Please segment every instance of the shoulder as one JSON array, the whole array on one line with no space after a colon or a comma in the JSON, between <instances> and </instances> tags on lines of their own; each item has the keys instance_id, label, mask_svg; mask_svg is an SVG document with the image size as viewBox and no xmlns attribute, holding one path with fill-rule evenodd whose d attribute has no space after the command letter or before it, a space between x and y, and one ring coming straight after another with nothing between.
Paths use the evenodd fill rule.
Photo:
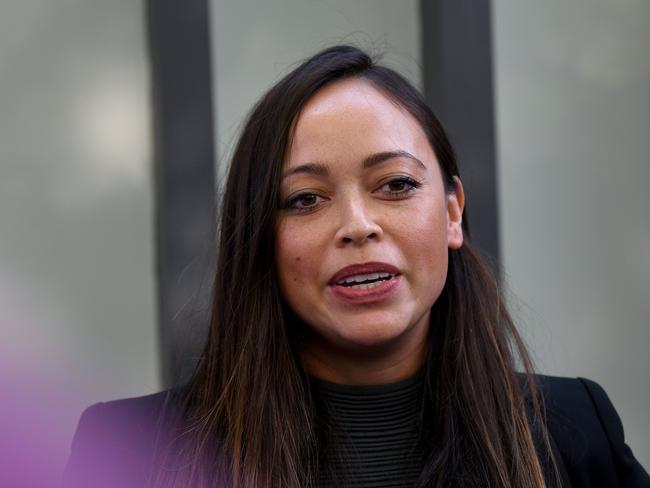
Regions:
<instances>
[{"instance_id":1,"label":"shoulder","mask_svg":"<svg viewBox=\"0 0 650 488\"><path fill-rule=\"evenodd\" d=\"M85 410L82 415L82 420L90 420L99 416L109 419L113 419L118 421L129 419L142 419L161 412L165 409L166 405L172 405L176 397L173 391L169 390L144 396L114 400L113 401L96 403Z\"/></svg>"},{"instance_id":2,"label":"shoulder","mask_svg":"<svg viewBox=\"0 0 650 488\"><path fill-rule=\"evenodd\" d=\"M65 470L64 487L99 486L144 486L153 472L153 463L156 455L169 441L173 421L180 403L179 392L171 390L150 395L95 404L86 409L81 416L72 444L71 453Z\"/></svg>"},{"instance_id":3,"label":"shoulder","mask_svg":"<svg viewBox=\"0 0 650 488\"><path fill-rule=\"evenodd\" d=\"M571 378L536 375L535 380L544 404L547 428L551 438L552 446L559 455L573 486L650 487L650 478L635 458L625 442L623 426L619 416L604 389L596 382L583 378Z\"/></svg>"},{"instance_id":4,"label":"shoulder","mask_svg":"<svg viewBox=\"0 0 650 488\"><path fill-rule=\"evenodd\" d=\"M140 397L116 400L92 405L82 413L73 442L73 448L88 445L93 443L105 448L118 447L124 452L124 445L135 447L144 447L150 445L172 420L178 406L178 395L172 390L158 393Z\"/></svg>"}]
</instances>

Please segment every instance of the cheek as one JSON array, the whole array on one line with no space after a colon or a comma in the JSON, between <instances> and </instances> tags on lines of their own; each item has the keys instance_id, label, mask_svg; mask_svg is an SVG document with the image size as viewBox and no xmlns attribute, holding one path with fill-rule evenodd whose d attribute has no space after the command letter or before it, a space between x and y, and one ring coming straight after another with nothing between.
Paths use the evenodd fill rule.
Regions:
<instances>
[{"instance_id":1,"label":"cheek","mask_svg":"<svg viewBox=\"0 0 650 488\"><path fill-rule=\"evenodd\" d=\"M294 293L306 284L306 276L314 276L315 269L313 269L314 263L318 261L314 243L307 239L301 230L288 225L279 225L277 232L277 241L276 250L278 273L282 287L286 293Z\"/></svg>"},{"instance_id":2,"label":"cheek","mask_svg":"<svg viewBox=\"0 0 650 488\"><path fill-rule=\"evenodd\" d=\"M409 219L405 219L402 225L402 234L405 238L403 242L409 256L408 257L421 273L422 279L437 283L446 280L448 261L448 250L446 216L446 209L442 209L441 205L435 204L420 211Z\"/></svg>"}]
</instances>

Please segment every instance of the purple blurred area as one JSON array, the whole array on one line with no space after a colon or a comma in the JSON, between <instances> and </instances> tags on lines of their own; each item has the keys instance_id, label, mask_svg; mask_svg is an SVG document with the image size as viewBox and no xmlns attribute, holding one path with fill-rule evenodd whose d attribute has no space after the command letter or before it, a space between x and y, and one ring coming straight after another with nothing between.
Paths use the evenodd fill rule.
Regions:
<instances>
[{"instance_id":1,"label":"purple blurred area","mask_svg":"<svg viewBox=\"0 0 650 488\"><path fill-rule=\"evenodd\" d=\"M76 404L81 396L80 392L56 379L57 371L49 371L53 376L45 376L34 370L19 369L15 363L10 365L1 364L0 390L2 394L0 405L0 422L2 434L0 445L0 487L25 487L36 488L57 486L63 470L63 466L68 456L71 434L69 426L70 420L79 414Z\"/></svg>"}]
</instances>

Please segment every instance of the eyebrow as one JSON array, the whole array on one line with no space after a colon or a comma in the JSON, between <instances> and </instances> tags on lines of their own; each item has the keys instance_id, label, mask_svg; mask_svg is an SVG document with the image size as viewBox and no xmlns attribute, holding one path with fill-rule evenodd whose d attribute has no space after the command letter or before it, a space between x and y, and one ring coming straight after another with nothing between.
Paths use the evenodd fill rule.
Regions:
<instances>
[{"instance_id":1,"label":"eyebrow","mask_svg":"<svg viewBox=\"0 0 650 488\"><path fill-rule=\"evenodd\" d=\"M395 150L393 151L386 151L373 154L365 158L362 163L363 169L374 167L391 159L401 157L415 162L424 169L427 169L423 162L408 152L403 150ZM281 177L282 180L295 174L311 174L319 176L327 176L329 173L327 166L319 162L314 162L297 166L289 169L284 172Z\"/></svg>"},{"instance_id":2,"label":"eyebrow","mask_svg":"<svg viewBox=\"0 0 650 488\"><path fill-rule=\"evenodd\" d=\"M286 178L295 174L311 174L319 176L327 176L329 172L325 164L321 163L309 163L290 168L284 172L281 177L282 180L287 179Z\"/></svg>"},{"instance_id":3,"label":"eyebrow","mask_svg":"<svg viewBox=\"0 0 650 488\"><path fill-rule=\"evenodd\" d=\"M384 162L390 159L402 157L411 160L415 162L424 169L427 169L423 162L408 152L403 150L395 150L393 151L387 151L378 153L371 155L364 159L362 166L364 168L369 168L375 166Z\"/></svg>"}]
</instances>

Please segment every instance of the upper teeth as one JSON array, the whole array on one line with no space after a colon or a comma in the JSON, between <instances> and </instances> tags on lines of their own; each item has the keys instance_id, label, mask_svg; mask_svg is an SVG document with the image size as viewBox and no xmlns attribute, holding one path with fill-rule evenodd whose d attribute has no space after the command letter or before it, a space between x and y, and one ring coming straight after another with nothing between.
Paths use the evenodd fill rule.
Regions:
<instances>
[{"instance_id":1,"label":"upper teeth","mask_svg":"<svg viewBox=\"0 0 650 488\"><path fill-rule=\"evenodd\" d=\"M347 284L358 283L368 281L373 281L379 279L386 279L391 277L391 274L382 272L379 273L363 274L348 277L338 283L341 284Z\"/></svg>"}]
</instances>

